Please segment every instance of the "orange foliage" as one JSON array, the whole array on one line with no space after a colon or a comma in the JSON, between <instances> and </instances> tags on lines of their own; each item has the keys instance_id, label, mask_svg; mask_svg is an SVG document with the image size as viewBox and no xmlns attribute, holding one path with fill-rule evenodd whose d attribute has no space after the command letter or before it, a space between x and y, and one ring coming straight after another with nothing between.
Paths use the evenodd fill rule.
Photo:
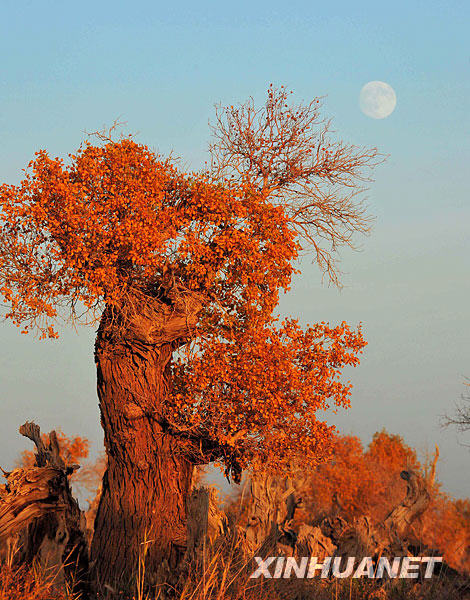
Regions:
<instances>
[{"instance_id":1,"label":"orange foliage","mask_svg":"<svg viewBox=\"0 0 470 600\"><path fill-rule=\"evenodd\" d=\"M332 459L320 465L308 477L300 473L302 494L305 500L301 518L317 518L334 513L341 515L348 520L363 515L370 515L374 521L381 521L395 505L401 502L405 495L406 485L399 475L402 470L409 469L423 470L423 466L417 459L416 451L405 444L400 436L390 434L384 430L375 434L366 450L356 436L336 436ZM414 542L440 551L448 564L457 569L470 572L470 500L456 500L443 493L436 484L433 491L431 505L412 527L409 535Z\"/></svg>"},{"instance_id":2,"label":"orange foliage","mask_svg":"<svg viewBox=\"0 0 470 600\"><path fill-rule=\"evenodd\" d=\"M367 219L356 197L367 170L376 164L377 153L330 140L327 125L319 118L319 101L300 107L289 106L287 91L270 89L265 107L258 111L254 127L252 103L240 108L229 107L219 118L212 150L212 168L206 173L185 173L130 137L96 144L87 142L66 162L39 150L21 184L0 186L0 290L9 308L7 316L25 332L36 328L43 336L57 337L54 323L60 315L95 323L105 306L139 310L140 300L164 298L169 288L197 296L203 300L198 325L180 349L171 366L172 381L164 416L171 431L189 438L213 441L220 454L210 452L211 443L199 447L208 461L232 454L240 468L268 466L274 469L289 465L300 452L311 466L330 452L332 428L316 418L315 413L332 405L348 406L351 385L339 378L344 365L356 366L365 343L359 329L351 330L345 322L334 328L323 322L303 329L294 318L280 322L275 312L281 290L288 290L300 250L311 247L320 266L337 281L332 254L339 245L350 244L353 232L367 232Z\"/></svg>"},{"instance_id":3,"label":"orange foliage","mask_svg":"<svg viewBox=\"0 0 470 600\"><path fill-rule=\"evenodd\" d=\"M367 450L364 451L361 441L356 436L336 436L332 460L320 465L314 472L312 477L307 483L317 511L328 512L335 507L335 493L337 508L349 519L368 513L378 519L384 518L389 506L400 501L404 495L405 485L399 475L402 470L409 468L419 468L415 451L404 444L401 437L383 431L375 434Z\"/></svg>"},{"instance_id":4,"label":"orange foliage","mask_svg":"<svg viewBox=\"0 0 470 600\"><path fill-rule=\"evenodd\" d=\"M455 499L442 492L437 492L430 507L423 516L417 534L428 546L440 549L445 559L452 567L470 574L470 499Z\"/></svg>"}]
</instances>

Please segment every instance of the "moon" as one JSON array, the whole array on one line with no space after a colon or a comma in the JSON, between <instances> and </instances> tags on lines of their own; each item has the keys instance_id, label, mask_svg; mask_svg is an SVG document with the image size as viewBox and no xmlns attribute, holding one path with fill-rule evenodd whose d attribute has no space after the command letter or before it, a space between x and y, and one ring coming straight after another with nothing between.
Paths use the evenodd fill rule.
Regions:
<instances>
[{"instance_id":1,"label":"moon","mask_svg":"<svg viewBox=\"0 0 470 600\"><path fill-rule=\"evenodd\" d=\"M382 119L388 117L395 109L397 100L394 89L387 83L380 81L371 81L363 86L360 93L359 100L359 105L363 113L368 116L375 119Z\"/></svg>"}]
</instances>

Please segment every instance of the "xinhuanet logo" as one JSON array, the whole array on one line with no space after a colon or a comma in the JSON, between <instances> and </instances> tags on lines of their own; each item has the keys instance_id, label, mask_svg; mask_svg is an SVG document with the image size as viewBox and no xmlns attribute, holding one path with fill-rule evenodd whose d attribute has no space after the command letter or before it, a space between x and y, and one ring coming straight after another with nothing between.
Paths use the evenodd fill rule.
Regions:
<instances>
[{"instance_id":1,"label":"xinhuanet logo","mask_svg":"<svg viewBox=\"0 0 470 600\"><path fill-rule=\"evenodd\" d=\"M442 562L442 557L418 557L412 556L388 558L382 556L375 562L372 557L357 558L353 557L327 557L322 561L318 561L317 557L278 557L272 556L267 558L255 557L257 568L251 575L251 579L261 577L270 578L313 578L316 574L322 578L332 577L337 578L361 578L378 579L386 577L391 578L417 579L420 575L426 579L433 577L435 565Z\"/></svg>"}]
</instances>

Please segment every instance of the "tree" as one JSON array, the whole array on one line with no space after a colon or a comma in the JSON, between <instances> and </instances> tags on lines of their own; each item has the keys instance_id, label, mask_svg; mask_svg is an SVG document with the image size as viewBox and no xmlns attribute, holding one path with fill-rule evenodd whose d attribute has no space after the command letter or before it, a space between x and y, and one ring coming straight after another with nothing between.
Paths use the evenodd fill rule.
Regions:
<instances>
[{"instance_id":1,"label":"tree","mask_svg":"<svg viewBox=\"0 0 470 600\"><path fill-rule=\"evenodd\" d=\"M289 288L299 252L313 248L315 258L334 282L338 280L333 251L342 244L351 244L353 232L368 230L368 221L358 196L371 168L380 161L377 153L330 140L327 125L319 116L319 100L297 107L289 105L287 91L270 87L265 107L256 111L252 101L239 107L218 108L210 164L204 173L185 173L131 137L85 142L66 162L39 150L21 184L0 187L1 226L0 285L11 320L25 331L38 330L42 337L57 337L56 322L59 317L99 324L95 348L98 395L108 460L95 527L91 556L99 582L119 589L131 580L143 542L148 540L147 573L154 574L164 558L172 568L180 561L186 542L185 513L194 465L216 462L224 466L226 474L238 482L242 468L285 469L301 454L307 467L330 453L332 428L316 417L316 410L348 405L351 385L340 380L341 368L356 364L365 344L360 328L353 330L345 323L333 327L323 322L302 329L296 319L281 319L275 314L280 292Z\"/></svg>"},{"instance_id":2,"label":"tree","mask_svg":"<svg viewBox=\"0 0 470 600\"><path fill-rule=\"evenodd\" d=\"M462 432L470 431L470 394L466 393L461 396L462 403L456 406L455 414L453 416L445 418L445 425L448 426L450 425L457 426L458 430ZM470 387L470 383L465 383L466 386Z\"/></svg>"}]
</instances>

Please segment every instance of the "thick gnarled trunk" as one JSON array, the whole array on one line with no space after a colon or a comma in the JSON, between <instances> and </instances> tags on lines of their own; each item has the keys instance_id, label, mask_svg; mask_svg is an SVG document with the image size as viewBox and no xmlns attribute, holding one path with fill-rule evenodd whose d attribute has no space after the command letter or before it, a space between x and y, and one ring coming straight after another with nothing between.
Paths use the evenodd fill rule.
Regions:
<instances>
[{"instance_id":1,"label":"thick gnarled trunk","mask_svg":"<svg viewBox=\"0 0 470 600\"><path fill-rule=\"evenodd\" d=\"M181 451L177 439L166 430L162 413L168 390L168 369L173 349L183 339L194 320L174 306L157 304L153 307L146 303L123 326L106 310L98 334L95 352L99 401L108 460L92 543L91 559L98 588L119 591L134 588L138 572L139 558L145 557L145 579L148 584L155 584L164 570L174 573L186 547L186 503L191 490L193 464Z\"/></svg>"}]
</instances>

